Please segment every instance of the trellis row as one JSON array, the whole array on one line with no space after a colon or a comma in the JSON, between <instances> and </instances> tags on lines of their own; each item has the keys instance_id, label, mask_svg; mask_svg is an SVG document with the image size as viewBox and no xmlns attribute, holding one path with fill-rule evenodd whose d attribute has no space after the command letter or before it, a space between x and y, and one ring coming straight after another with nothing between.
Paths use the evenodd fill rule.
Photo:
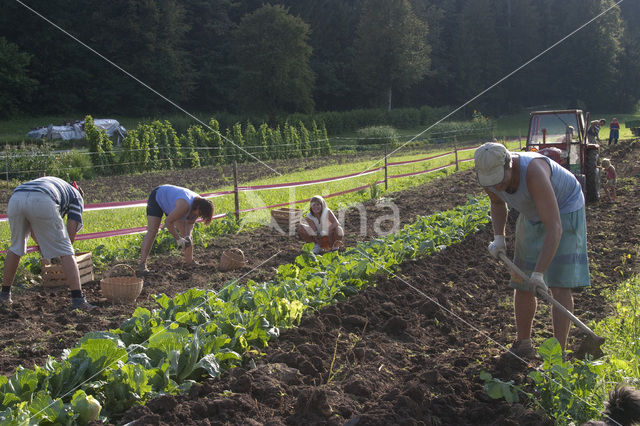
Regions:
<instances>
[{"instance_id":1,"label":"trellis row","mask_svg":"<svg viewBox=\"0 0 640 426\"><path fill-rule=\"evenodd\" d=\"M213 198L225 195L237 193L241 191L256 191L270 189L280 189L331 182L367 175L385 169L385 165L377 168L358 173L322 179L267 185L243 186L237 186L237 190L232 190L201 194L205 198ZM425 158L403 162L386 163L386 167L393 167L431 160L455 154L455 160L449 164L417 172L387 176L388 179L393 179L419 175L445 169L454 166L458 168L459 163L473 161L473 158L461 160L457 159L457 153L474 149L477 147L468 147ZM76 240L86 240L144 233L147 227L139 227L82 234L77 235ZM146 199L137 201L87 204L84 211L137 207L146 206ZM236 214L262 210L309 202L310 198L283 203L247 209L239 209ZM362 190L367 188L371 185L361 186L326 195L324 198L330 198ZM38 246L31 246L27 248L27 252L33 252L38 250ZM219 219L226 216L227 214L214 215L213 219ZM6 215L0 215L0 221L7 221ZM377 180L376 184L386 183L385 180ZM7 251L0 251L3 255Z\"/></svg>"}]
</instances>

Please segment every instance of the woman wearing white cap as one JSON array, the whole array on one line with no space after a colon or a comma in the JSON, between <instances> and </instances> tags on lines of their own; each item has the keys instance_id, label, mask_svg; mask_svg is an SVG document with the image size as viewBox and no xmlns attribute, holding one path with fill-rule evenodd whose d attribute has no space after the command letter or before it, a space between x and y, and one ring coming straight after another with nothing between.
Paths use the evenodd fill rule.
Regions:
<instances>
[{"instance_id":1,"label":"woman wearing white cap","mask_svg":"<svg viewBox=\"0 0 640 426\"><path fill-rule=\"evenodd\" d=\"M506 254L505 227L508 211L507 205L520 212L516 225L514 263L530 276L533 289L516 277L512 277L510 284L514 289L514 304L517 338L509 352L526 358L536 355L531 343L531 334L533 319L537 306L536 291L546 291L550 288L553 297L569 310L573 312L573 300L572 289L590 285L586 240L585 200L579 182L572 173L547 157L534 152L510 153L503 145L496 143L486 143L477 149L474 156L478 181L490 198L494 240L488 247L490 254L499 259L500 252ZM552 313L554 335L564 350L566 346L570 321L565 315L553 308Z\"/></svg>"}]
</instances>

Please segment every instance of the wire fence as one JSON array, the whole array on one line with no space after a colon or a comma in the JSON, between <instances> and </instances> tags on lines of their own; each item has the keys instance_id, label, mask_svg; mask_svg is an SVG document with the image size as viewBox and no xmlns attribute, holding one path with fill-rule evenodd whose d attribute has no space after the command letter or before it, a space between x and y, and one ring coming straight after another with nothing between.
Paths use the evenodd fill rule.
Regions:
<instances>
[{"instance_id":1,"label":"wire fence","mask_svg":"<svg viewBox=\"0 0 640 426\"><path fill-rule=\"evenodd\" d=\"M224 146L157 146L150 148L125 149L118 146L109 153L114 158L106 162L96 161L97 156L106 156L105 152L91 152L83 150L61 150L17 152L5 151L0 155L0 167L4 166L4 173L0 172L0 178L8 182L12 179L29 179L46 175L55 175L69 179L77 180L98 175L113 174L132 166L149 170L163 170L232 163L238 159L238 153ZM359 137L330 137L329 142L332 151L345 153L362 151L379 152L404 144L404 140L378 142L381 138ZM292 143L243 146L244 150L259 157L268 157L264 153L265 149L286 153L300 148L300 144ZM482 135L483 131L451 131L434 132L428 136L436 138L436 143L449 142L457 142L458 138L463 136L467 138ZM327 148L318 145L322 140L316 139L307 142L311 145L304 148L306 156L318 156ZM193 152L206 153L193 165L191 158ZM415 141L413 147L434 143L430 138L419 141ZM273 154L274 159L278 159L281 155ZM357 143L344 143L352 140ZM137 156L141 158L131 160Z\"/></svg>"}]
</instances>

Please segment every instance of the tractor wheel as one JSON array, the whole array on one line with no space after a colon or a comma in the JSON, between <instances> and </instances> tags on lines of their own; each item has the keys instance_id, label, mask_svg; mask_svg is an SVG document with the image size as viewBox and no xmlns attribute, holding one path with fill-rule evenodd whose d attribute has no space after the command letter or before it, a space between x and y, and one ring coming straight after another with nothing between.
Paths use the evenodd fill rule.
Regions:
<instances>
[{"instance_id":1,"label":"tractor wheel","mask_svg":"<svg viewBox=\"0 0 640 426\"><path fill-rule=\"evenodd\" d=\"M586 182L585 175L583 174L578 174L576 175L575 175L581 187L583 194L585 197L586 200L586 194L585 190L586 186Z\"/></svg>"},{"instance_id":2,"label":"tractor wheel","mask_svg":"<svg viewBox=\"0 0 640 426\"><path fill-rule=\"evenodd\" d=\"M599 154L597 150L588 150L587 154L585 176L586 184L584 189L586 201L589 202L594 202L599 200L600 188L600 170L597 165Z\"/></svg>"}]
</instances>

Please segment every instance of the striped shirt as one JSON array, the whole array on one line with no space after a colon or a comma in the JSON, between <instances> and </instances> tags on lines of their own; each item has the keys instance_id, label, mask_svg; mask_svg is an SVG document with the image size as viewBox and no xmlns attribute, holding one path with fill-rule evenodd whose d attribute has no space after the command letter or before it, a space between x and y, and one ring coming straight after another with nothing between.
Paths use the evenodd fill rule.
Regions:
<instances>
[{"instance_id":1,"label":"striped shirt","mask_svg":"<svg viewBox=\"0 0 640 426\"><path fill-rule=\"evenodd\" d=\"M82 226L82 216L84 205L83 199L79 191L70 184L60 178L47 176L24 183L17 187L13 192L39 192L44 193L51 197L55 203L59 206L59 210L61 217L67 216L68 219L74 220L79 223L78 231Z\"/></svg>"}]
</instances>

